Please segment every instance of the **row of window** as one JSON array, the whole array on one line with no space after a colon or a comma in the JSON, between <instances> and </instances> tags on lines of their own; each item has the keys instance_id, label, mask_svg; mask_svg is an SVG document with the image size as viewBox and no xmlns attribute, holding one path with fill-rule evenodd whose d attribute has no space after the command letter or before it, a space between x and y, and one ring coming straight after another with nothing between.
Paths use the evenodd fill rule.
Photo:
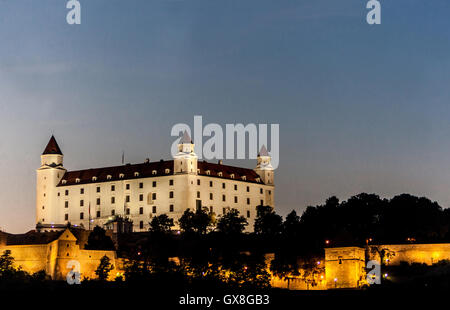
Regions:
<instances>
[{"instance_id":1,"label":"row of window","mask_svg":"<svg viewBox=\"0 0 450 310\"><path fill-rule=\"evenodd\" d=\"M228 207L224 207L222 211L223 213L224 214L225 214L231 209ZM139 210L139 214L142 215L144 214L144 208L140 206ZM157 208L156 206L152 206L152 213L157 213ZM99 211L96 211L96 217L99 218L101 217L101 211L97 210ZM174 206L170 204L169 208L169 212L173 212L174 210ZM84 220L84 212L80 212L80 220ZM251 214L250 210L246 210L246 214L249 219ZM130 215L130 210L131 209L127 208L125 213L127 214L125 215ZM69 216L66 212L65 217L65 221L69 221ZM115 214L115 209L111 210L111 215L114 216ZM212 206L210 206L209 211L212 213L214 211Z\"/></svg>"},{"instance_id":2,"label":"row of window","mask_svg":"<svg viewBox=\"0 0 450 310\"><path fill-rule=\"evenodd\" d=\"M151 200L156 200L156 193L151 193ZM101 198L96 198L96 205L100 205L101 203ZM128 203L130 202L130 197L128 194L125 198L125 202ZM213 201L214 197L213 193L209 193L209 199ZM248 206L252 203L251 202L250 198L246 198L246 202ZM169 198L174 198L174 194L172 190L170 193L169 191ZM139 194L139 201L143 202L143 194ZM226 203L226 195L222 195L222 201ZM234 203L238 203L238 196L234 196ZM111 204L115 204L115 197L111 197ZM84 207L84 200L80 200L80 207ZM65 208L69 208L69 201L65 201ZM197 193L197 198L199 199L201 198L201 194L198 190ZM263 204L263 200L260 200L261 205ZM149 193L149 198L150 198L150 194ZM149 200L150 203L150 199Z\"/></svg>"},{"instance_id":3,"label":"row of window","mask_svg":"<svg viewBox=\"0 0 450 310\"><path fill-rule=\"evenodd\" d=\"M99 193L101 192L101 188L102 187L98 186L96 188L96 192ZM152 187L157 187L157 181L153 181L152 183ZM173 180L169 180L169 185L171 186L175 185ZM143 189L143 182L139 182L139 189ZM130 183L126 183L126 190L130 190ZM80 188L80 194L84 194L85 193L84 188ZM234 183L234 190L238 191L238 185ZM65 196L69 196L69 191L67 188L65 191ZM114 192L115 190L115 185L111 185L111 191ZM197 185L201 185L201 180L197 178ZM209 181L209 186L213 188L213 181ZM246 191L250 193L250 186L246 186ZM226 187L226 183L222 183L222 188L225 189ZM263 188L260 188L260 194L263 194ZM268 194L271 194L270 190Z\"/></svg>"}]
</instances>

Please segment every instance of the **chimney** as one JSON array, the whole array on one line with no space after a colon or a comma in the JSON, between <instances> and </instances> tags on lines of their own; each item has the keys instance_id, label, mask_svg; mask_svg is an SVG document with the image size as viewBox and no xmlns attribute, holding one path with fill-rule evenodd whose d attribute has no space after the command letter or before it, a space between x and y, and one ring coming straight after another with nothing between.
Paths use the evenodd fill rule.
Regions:
<instances>
[{"instance_id":1,"label":"chimney","mask_svg":"<svg viewBox=\"0 0 450 310\"><path fill-rule=\"evenodd\" d=\"M223 163L222 159L221 161L220 159L218 162L219 165L222 165Z\"/></svg>"}]
</instances>

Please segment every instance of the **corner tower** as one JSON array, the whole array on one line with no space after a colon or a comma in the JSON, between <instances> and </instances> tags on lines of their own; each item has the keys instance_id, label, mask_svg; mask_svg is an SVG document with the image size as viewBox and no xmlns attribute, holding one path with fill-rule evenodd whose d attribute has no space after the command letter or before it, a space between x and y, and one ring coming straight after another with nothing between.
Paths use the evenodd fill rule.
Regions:
<instances>
[{"instance_id":1,"label":"corner tower","mask_svg":"<svg viewBox=\"0 0 450 310\"><path fill-rule=\"evenodd\" d=\"M187 174L197 174L197 166L198 158L194 151L194 144L186 130L178 145L178 153L174 157L174 174L180 174L182 173Z\"/></svg>"},{"instance_id":2,"label":"corner tower","mask_svg":"<svg viewBox=\"0 0 450 310\"><path fill-rule=\"evenodd\" d=\"M63 155L54 136L52 135L45 149L41 156L41 165L39 169L37 169L36 194L36 224L40 223L43 224L56 224L63 223L63 219L60 219L57 207L57 202L58 198L56 185L59 183L66 171L66 170L63 166Z\"/></svg>"},{"instance_id":3,"label":"corner tower","mask_svg":"<svg viewBox=\"0 0 450 310\"><path fill-rule=\"evenodd\" d=\"M266 145L263 145L257 157L257 165L255 169L254 170L260 177L263 182L267 185L273 185L274 183L274 169L271 164L271 158L265 146Z\"/></svg>"}]
</instances>

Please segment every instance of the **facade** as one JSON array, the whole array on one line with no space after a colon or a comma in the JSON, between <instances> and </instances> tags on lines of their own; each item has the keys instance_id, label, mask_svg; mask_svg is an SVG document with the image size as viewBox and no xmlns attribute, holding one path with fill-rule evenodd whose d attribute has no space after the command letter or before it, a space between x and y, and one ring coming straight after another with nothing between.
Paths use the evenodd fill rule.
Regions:
<instances>
[{"instance_id":1,"label":"facade","mask_svg":"<svg viewBox=\"0 0 450 310\"><path fill-rule=\"evenodd\" d=\"M45 271L53 280L65 280L68 273L72 270L80 272L81 278L97 278L95 271L98 267L100 263L100 259L104 256L110 257L110 262L114 267L110 274L112 278L116 276L123 263L117 257L115 251L97 250L85 250L84 245L89 232L81 230L71 230L66 228L65 230L56 232L46 232L42 233L31 231L25 234L17 235L13 235L0 232L0 253L9 250L16 266L31 274L40 271Z\"/></svg>"},{"instance_id":2,"label":"facade","mask_svg":"<svg viewBox=\"0 0 450 310\"><path fill-rule=\"evenodd\" d=\"M178 144L178 152L172 160L153 162L147 160L143 163L73 171L67 171L63 165L63 155L53 135L41 156L41 165L37 172L36 205L36 219L37 227L51 228L69 223L89 230L97 225L102 226L117 215L130 219L133 223L133 231L146 231L149 227L149 223L154 216L165 214L177 221L187 208L194 210L204 206L218 217L233 208L239 210L240 214L246 217L249 223L247 229L251 231L256 214L256 205L274 205L274 171L270 162L271 158L264 145L258 155L256 169L250 169L223 165L221 161L217 164L199 160L194 152L194 145L186 131Z\"/></svg>"}]
</instances>

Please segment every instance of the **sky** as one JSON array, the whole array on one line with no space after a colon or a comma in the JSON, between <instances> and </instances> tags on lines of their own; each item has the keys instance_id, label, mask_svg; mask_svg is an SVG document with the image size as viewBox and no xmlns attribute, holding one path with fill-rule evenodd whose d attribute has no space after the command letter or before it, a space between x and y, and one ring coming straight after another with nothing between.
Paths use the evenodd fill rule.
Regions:
<instances>
[{"instance_id":1,"label":"sky","mask_svg":"<svg viewBox=\"0 0 450 310\"><path fill-rule=\"evenodd\" d=\"M70 170L121 164L122 149L127 162L138 163L149 157L153 160L170 159L171 129L175 123L193 124L194 115L201 115L204 123L280 124L280 164L275 173L275 208L283 216L293 209L300 213L309 205L318 205L334 194L342 200L362 192L376 193L387 198L403 193L429 197L445 208L450 207L450 25L448 0L381 0L382 12L381 25L367 25L365 0L81 0L81 25L67 25L66 0L0 0L0 229L17 233L33 229L35 224L35 179L41 153L53 133L64 154L64 166ZM228 160L224 163L252 168L256 165L254 160Z\"/></svg>"}]
</instances>

